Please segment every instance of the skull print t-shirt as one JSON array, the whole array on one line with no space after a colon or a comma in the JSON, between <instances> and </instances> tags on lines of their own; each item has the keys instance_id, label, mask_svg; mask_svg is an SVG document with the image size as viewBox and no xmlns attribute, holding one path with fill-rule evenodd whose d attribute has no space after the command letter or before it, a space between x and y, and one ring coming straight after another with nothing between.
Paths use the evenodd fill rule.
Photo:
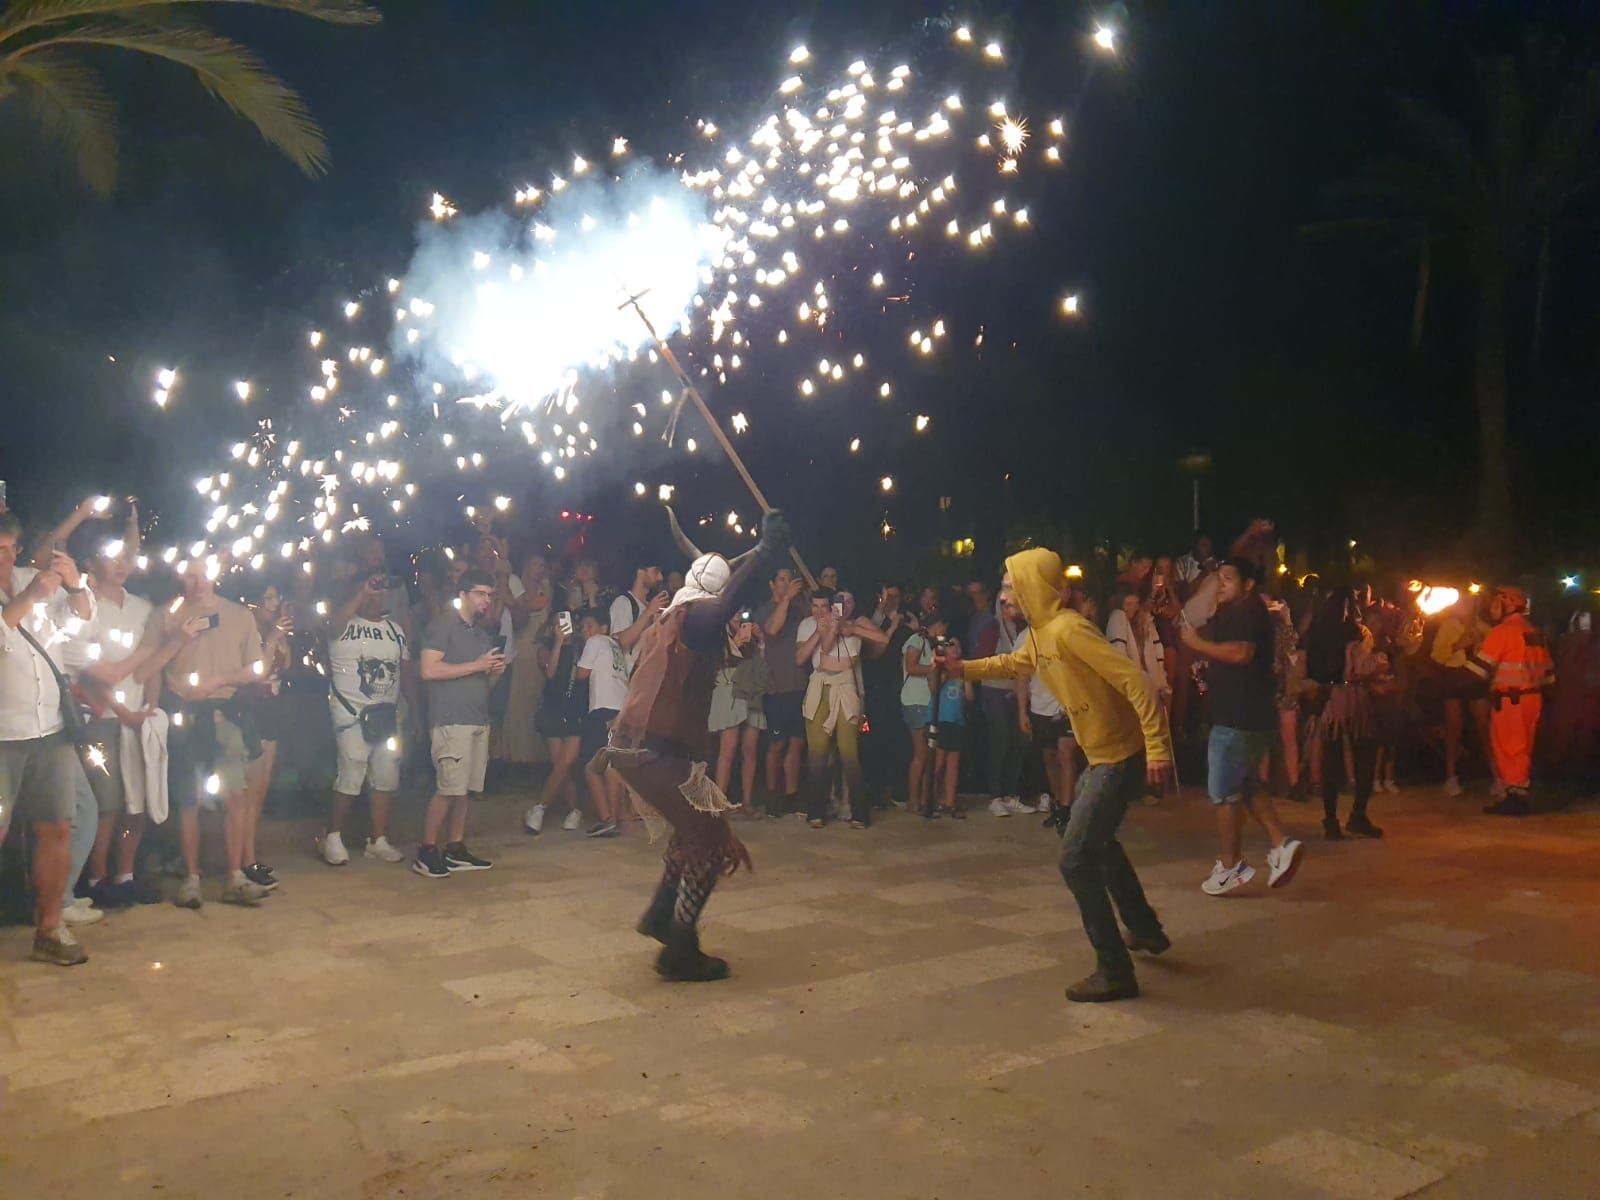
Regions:
<instances>
[{"instance_id":1,"label":"skull print t-shirt","mask_svg":"<svg viewBox=\"0 0 1600 1200\"><path fill-rule=\"evenodd\" d=\"M405 635L390 619L371 621L356 616L330 645L331 678L333 689L356 711L374 703L399 703L401 664L408 656ZM330 698L332 704L341 709L338 699Z\"/></svg>"}]
</instances>

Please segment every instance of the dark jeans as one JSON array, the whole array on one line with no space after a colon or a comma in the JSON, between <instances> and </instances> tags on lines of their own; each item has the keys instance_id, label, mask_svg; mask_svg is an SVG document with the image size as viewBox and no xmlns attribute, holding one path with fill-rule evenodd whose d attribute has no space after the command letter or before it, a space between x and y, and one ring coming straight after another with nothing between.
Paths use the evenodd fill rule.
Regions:
<instances>
[{"instance_id":1,"label":"dark jeans","mask_svg":"<svg viewBox=\"0 0 1600 1200\"><path fill-rule=\"evenodd\" d=\"M1374 782L1378 742L1370 737L1352 741L1352 757L1355 774L1353 782L1354 800L1350 814L1350 819L1365 819ZM1330 739L1323 746L1322 788L1325 822L1338 823L1338 795L1344 781L1344 765L1342 740Z\"/></svg>"},{"instance_id":2,"label":"dark jeans","mask_svg":"<svg viewBox=\"0 0 1600 1200\"><path fill-rule=\"evenodd\" d=\"M892 686L877 685L869 679L864 706L870 730L862 736L861 759L865 784L869 797L875 801L885 801L894 797L904 797L911 756L910 736L905 724L899 697L898 676Z\"/></svg>"},{"instance_id":3,"label":"dark jeans","mask_svg":"<svg viewBox=\"0 0 1600 1200\"><path fill-rule=\"evenodd\" d=\"M986 742L987 789L991 797L1019 795L1022 760L1027 746L1019 727L1016 696L1009 686L1004 690L982 686L978 688Z\"/></svg>"},{"instance_id":4,"label":"dark jeans","mask_svg":"<svg viewBox=\"0 0 1600 1200\"><path fill-rule=\"evenodd\" d=\"M1141 938L1159 938L1164 932L1116 835L1129 805L1143 797L1146 784L1146 759L1142 753L1118 763L1091 765L1080 775L1063 840L1060 871L1079 908L1085 931L1096 953L1099 972L1110 982L1123 982L1133 978L1134 966L1118 925L1117 913L1132 934Z\"/></svg>"}]
</instances>

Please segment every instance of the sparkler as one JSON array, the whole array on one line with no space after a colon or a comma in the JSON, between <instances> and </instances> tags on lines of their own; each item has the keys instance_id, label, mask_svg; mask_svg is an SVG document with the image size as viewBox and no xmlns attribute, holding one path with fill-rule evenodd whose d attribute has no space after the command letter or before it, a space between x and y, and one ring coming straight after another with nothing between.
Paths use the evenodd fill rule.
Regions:
<instances>
[{"instance_id":1,"label":"sparkler","mask_svg":"<svg viewBox=\"0 0 1600 1200\"><path fill-rule=\"evenodd\" d=\"M667 364L680 384L660 408L668 427L691 401L763 510L770 506L701 393L706 380L731 387L763 347L816 347L795 383L797 395L819 402L841 393L887 407L897 395L890 361L873 364L852 343L868 318L901 321L910 338L872 339L921 359L978 335L919 305L920 241L936 239L982 256L1003 238L1032 237L1024 173L1060 163L1066 123L1059 115L1030 124L1021 104L994 96L992 72L1008 58L1002 45L963 26L951 34L952 52L986 102L964 105L950 78L923 80L910 64L852 62L832 86L812 80L813 54L803 45L789 50L774 109L737 136L710 119L696 123L692 149L666 157L671 172L636 153L626 137L607 135L608 154L574 155L540 184L523 183L507 212L464 216L442 192L432 193L422 244L410 268L342 302L342 318L307 332L313 370L292 411L275 413L279 426L302 413L307 426L282 446L269 419L231 445L230 470L199 480L217 550L198 542L186 554L213 567L293 558L345 531L403 519L419 478L438 470L477 474L509 432L558 480L600 449L594 392L604 404L612 377L638 360ZM655 408L638 402L624 422L639 437L656 421ZM166 406L180 375L171 367L157 375L156 403ZM670 499L674 485L637 480L634 494ZM730 419L735 434L760 424L749 405ZM1117 32L1101 25L1092 44L1114 53ZM243 379L233 385L237 401L249 405L258 389ZM1063 317L1080 312L1074 293L1058 300ZM930 422L912 409L902 415L922 434Z\"/></svg>"}]
</instances>

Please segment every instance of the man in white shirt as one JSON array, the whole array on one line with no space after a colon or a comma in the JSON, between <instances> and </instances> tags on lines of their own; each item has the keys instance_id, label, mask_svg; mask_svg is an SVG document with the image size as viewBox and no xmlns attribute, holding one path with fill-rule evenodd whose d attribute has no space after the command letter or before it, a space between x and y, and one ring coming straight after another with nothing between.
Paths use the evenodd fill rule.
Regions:
<instances>
[{"instance_id":1,"label":"man in white shirt","mask_svg":"<svg viewBox=\"0 0 1600 1200\"><path fill-rule=\"evenodd\" d=\"M87 954L62 921L63 897L69 883L72 821L75 798L75 772L82 770L63 731L62 696L57 680L62 644L80 634L95 617L94 601L71 557L53 549L45 569L16 568L20 527L14 516L0 514L0 601L4 604L0 628L0 842L16 814L32 819L36 840L33 868L38 914L31 958L56 965L73 965L87 961Z\"/></svg>"},{"instance_id":2,"label":"man in white shirt","mask_svg":"<svg viewBox=\"0 0 1600 1200\"><path fill-rule=\"evenodd\" d=\"M637 658L640 640L648 629L660 616L670 599L663 585L663 573L658 565L641 565L636 567L632 584L628 590L615 598L610 607L609 627L626 656L627 669L630 674Z\"/></svg>"},{"instance_id":3,"label":"man in white shirt","mask_svg":"<svg viewBox=\"0 0 1600 1200\"><path fill-rule=\"evenodd\" d=\"M583 721L578 762L585 764L584 775L598 821L585 832L588 837L613 837L620 833L623 814L623 793L621 781L613 772L598 773L590 768L596 754L608 744L610 729L627 695L628 665L626 654L616 639L610 636L606 613L595 608L582 616L582 630L585 640L573 677L580 684L587 683L589 698L588 711Z\"/></svg>"},{"instance_id":4,"label":"man in white shirt","mask_svg":"<svg viewBox=\"0 0 1600 1200\"><path fill-rule=\"evenodd\" d=\"M326 864L341 867L350 861L342 836L345 818L365 786L370 786L370 833L363 852L364 858L391 863L403 862L403 855L386 839L387 823L392 799L399 786L400 731L405 725L402 700L410 677L403 668L409 657L406 633L388 614L390 595L386 573L379 572L363 579L329 620L330 714L335 735L337 764L329 824L320 849ZM393 720L379 722L380 709L364 717L371 706L392 706Z\"/></svg>"},{"instance_id":5,"label":"man in white shirt","mask_svg":"<svg viewBox=\"0 0 1600 1200\"><path fill-rule=\"evenodd\" d=\"M870 821L870 806L863 789L859 757L859 735L864 710L858 667L863 639L881 646L889 641L888 635L870 622L855 618L853 597L844 591L833 596L820 590L813 594L810 614L796 629L796 664L811 663L813 670L803 704L809 765L808 824L813 828L824 827L828 809L830 752L837 748L851 807L851 828L865 829Z\"/></svg>"}]
</instances>

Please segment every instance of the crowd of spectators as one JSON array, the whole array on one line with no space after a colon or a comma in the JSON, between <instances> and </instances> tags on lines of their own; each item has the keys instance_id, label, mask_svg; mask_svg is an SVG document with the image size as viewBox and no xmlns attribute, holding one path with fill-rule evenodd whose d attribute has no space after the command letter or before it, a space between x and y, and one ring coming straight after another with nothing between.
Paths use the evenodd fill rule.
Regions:
<instances>
[{"instance_id":1,"label":"crowd of spectators","mask_svg":"<svg viewBox=\"0 0 1600 1200\"><path fill-rule=\"evenodd\" d=\"M27 831L0 862L0 899L31 887L36 959L67 965L87 957L73 930L138 903L262 905L280 884L256 837L269 792L313 793L326 818L317 852L330 868L360 857L436 880L494 865L467 847L472 801L493 784L537 796L522 820L528 835L628 836L636 818L616 774L594 770L644 638L683 579L675 561L640 553L615 576L581 554L561 563L541 551L520 554L486 522L461 544L402 560L372 534L348 532L322 557L270 577L209 556L165 564L142 555L137 506L91 497L59 525L27 536L14 515L0 511L0 841L14 820ZM1181 557L1131 556L1092 588L1074 571L1060 581L1060 597L1144 675L1175 738L1181 780L1247 769L1251 785L1299 801L1321 794L1326 837L1379 836L1372 799L1408 784L1439 783L1453 796L1475 782L1503 794L1490 748L1490 684L1474 666L1501 599L1467 593L1447 611L1424 616L1407 587L1331 586L1286 572L1271 526L1257 522L1220 562L1203 536ZM929 820L1040 815L1059 827L1082 765L1069 712L1037 679L967 681L944 669L948 659L1010 654L1030 635L1022 615L987 577L938 586L918 580L851 580L829 565L811 582L786 565L766 581L767 598L731 619L702 752L717 787L747 820L795 816L815 830L836 822L866 831L882 813L902 808ZM1586 611L1545 632L1558 666L1537 745L1545 771L1593 782L1600 742L1600 653ZM391 816L402 787L428 795L414 852L402 852ZM1215 728L1249 727L1219 750Z\"/></svg>"}]
</instances>

